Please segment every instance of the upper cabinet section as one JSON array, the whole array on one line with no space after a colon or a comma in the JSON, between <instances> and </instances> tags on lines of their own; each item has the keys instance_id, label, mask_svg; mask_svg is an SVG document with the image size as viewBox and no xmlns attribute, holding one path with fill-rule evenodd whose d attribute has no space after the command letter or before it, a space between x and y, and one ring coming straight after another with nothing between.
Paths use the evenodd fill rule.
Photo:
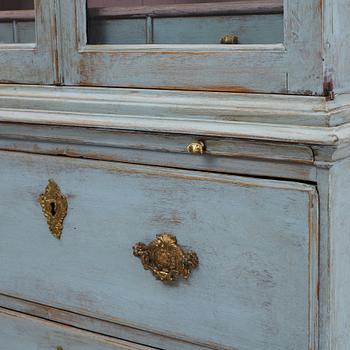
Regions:
<instances>
[{"instance_id":1,"label":"upper cabinet section","mask_svg":"<svg viewBox=\"0 0 350 350\"><path fill-rule=\"evenodd\" d=\"M58 62L56 16L57 0L0 0L0 7L0 83L39 84L53 84L60 82Z\"/></svg>"},{"instance_id":2,"label":"upper cabinet section","mask_svg":"<svg viewBox=\"0 0 350 350\"><path fill-rule=\"evenodd\" d=\"M282 2L256 2L252 1L240 2L233 0L157 0L111 0L107 1L95 0L87 0L88 12L88 44L206 44L215 45L220 44L224 45L247 44L270 44L283 43L283 9Z\"/></svg>"},{"instance_id":3,"label":"upper cabinet section","mask_svg":"<svg viewBox=\"0 0 350 350\"><path fill-rule=\"evenodd\" d=\"M316 0L135 0L62 0L61 5L62 30L64 46L64 67L65 85L130 87L160 89L195 90L258 93L285 93L305 95L318 95L329 94L328 75L325 58L328 48L325 44L326 32L331 29L326 16L333 14L327 8L333 4Z\"/></svg>"},{"instance_id":4,"label":"upper cabinet section","mask_svg":"<svg viewBox=\"0 0 350 350\"><path fill-rule=\"evenodd\" d=\"M347 15L350 11L350 0L321 1L317 0L0 0L0 82L13 82L27 84L54 84L161 89L265 93L332 96L338 93L350 92L350 69L348 63L350 52L350 26Z\"/></svg>"}]
</instances>

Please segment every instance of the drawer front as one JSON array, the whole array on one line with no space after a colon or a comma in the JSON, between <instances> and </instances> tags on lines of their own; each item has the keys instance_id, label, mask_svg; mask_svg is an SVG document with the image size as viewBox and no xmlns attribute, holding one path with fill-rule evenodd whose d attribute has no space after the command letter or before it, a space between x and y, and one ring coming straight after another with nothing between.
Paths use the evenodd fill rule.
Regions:
<instances>
[{"instance_id":1,"label":"drawer front","mask_svg":"<svg viewBox=\"0 0 350 350\"><path fill-rule=\"evenodd\" d=\"M108 337L102 336L46 321L36 318L31 317L15 312L0 309L0 329L1 349L12 350L105 350L152 350L151 348L132 344Z\"/></svg>"},{"instance_id":2,"label":"drawer front","mask_svg":"<svg viewBox=\"0 0 350 350\"><path fill-rule=\"evenodd\" d=\"M7 153L0 153L0 226L0 289L2 293L124 324L219 349L258 350L314 349L316 318L317 234L317 196L314 186L304 184L130 165L114 163ZM139 258L134 256L132 248L138 242L149 244L157 235L165 232L174 235L185 252L192 250L198 256L199 264L187 280L180 278L177 282L165 283L155 279L151 272L144 269ZM68 201L68 211L60 241L55 239L49 230L38 200L39 196L44 190L49 178L53 178Z\"/></svg>"}]
</instances>

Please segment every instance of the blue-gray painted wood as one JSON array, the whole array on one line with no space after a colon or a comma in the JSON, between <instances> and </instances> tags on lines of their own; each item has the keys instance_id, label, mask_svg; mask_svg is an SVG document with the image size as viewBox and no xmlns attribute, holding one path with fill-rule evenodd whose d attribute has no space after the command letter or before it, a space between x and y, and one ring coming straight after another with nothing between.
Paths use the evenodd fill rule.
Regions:
<instances>
[{"instance_id":1,"label":"blue-gray painted wood","mask_svg":"<svg viewBox=\"0 0 350 350\"><path fill-rule=\"evenodd\" d=\"M266 23L267 14L261 15L249 25L243 25L243 30L216 21L216 28L208 33L206 29L200 31L210 42L198 39L195 28L199 28L198 19L181 19L181 35L177 32L176 18L166 19L156 18L154 22L155 46L142 45L144 39L139 39L141 35L146 37L146 25L142 19L132 36L133 40L128 42L133 46L117 45L98 45L86 46L86 11L85 0L65 1L51 0L38 0L36 4L37 10L37 45L9 44L0 43L0 64L9 68L1 71L0 81L5 82L50 84L64 82L69 85L88 85L159 88L241 92L265 92L316 95L326 94L333 98L333 93L349 93L347 59L349 51L347 45L349 34L346 15L349 5L347 0L324 2L317 0L306 0L284 1L284 45L258 45L273 42L280 42L282 33L280 21L272 20L279 15L270 15L271 19ZM227 47L209 44L216 42L216 33L228 28L238 30L244 44L254 43L254 45ZM22 23L26 28L19 28L19 43L33 40L33 29L31 23ZM13 31L2 23L2 41L12 42ZM117 39L120 35L124 36L124 30L117 32L114 43L124 44L123 40ZM179 34L189 45L175 45L179 40ZM108 39L108 43L114 40Z\"/></svg>"},{"instance_id":2,"label":"blue-gray painted wood","mask_svg":"<svg viewBox=\"0 0 350 350\"><path fill-rule=\"evenodd\" d=\"M40 110L53 117L53 111L58 114L63 112L74 113L72 120L77 120L78 116L83 115L86 123L93 119L93 115L102 114L101 119L105 120L108 114L117 120L123 117L156 117L162 120L180 119L183 124L192 119L199 121L225 122L228 129L231 121L249 122L246 126L254 124L254 128L259 128L259 124L264 123L298 127L289 133L301 143L305 142L296 131L305 126L312 126L325 127L342 125L350 120L350 95L338 96L336 101L328 101L323 97L276 95L241 93L216 93L192 91L191 92L181 91L142 89L116 89L96 87L77 87L31 86L8 84L0 84L0 110L3 109L35 111ZM264 137L268 132L264 131L260 137ZM318 129L319 134L325 129ZM272 132L272 128L270 127L269 136ZM105 122L106 127L110 124Z\"/></svg>"},{"instance_id":3,"label":"blue-gray painted wood","mask_svg":"<svg viewBox=\"0 0 350 350\"><path fill-rule=\"evenodd\" d=\"M1 152L0 191L2 195L0 221L1 225L0 248L1 265L0 280L1 292L14 295L120 323L132 324L137 328L151 330L197 343L216 344L220 348L247 350L258 348L262 350L315 349L317 262L317 195L313 186L291 182L273 181L120 164L25 155ZM170 232L178 237L179 243L195 250L199 254L200 266L188 281L172 286L164 285L143 269L138 259L132 256L131 246L138 241L148 242L161 232ZM38 202L38 197L46 185L49 177L55 179L69 199L69 211L61 241L54 239L49 232Z\"/></svg>"},{"instance_id":4,"label":"blue-gray painted wood","mask_svg":"<svg viewBox=\"0 0 350 350\"><path fill-rule=\"evenodd\" d=\"M330 257L329 259L330 277L329 307L330 313L329 317L330 335L330 348L336 350L345 350L349 349L350 343L350 308L349 304L350 276L350 234L349 215L350 205L349 201L350 185L350 179L349 175L350 169L350 161L347 159L334 165L330 170L329 175L329 250Z\"/></svg>"},{"instance_id":5,"label":"blue-gray painted wood","mask_svg":"<svg viewBox=\"0 0 350 350\"><path fill-rule=\"evenodd\" d=\"M14 35L12 30L6 37L10 43L2 43L0 38L0 82L5 83L38 84L52 84L60 81L59 62L58 56L59 54L57 44L58 39L57 34L59 31L57 26L59 22L56 17L60 17L57 11L57 0L35 0L36 18L35 24L36 30L35 40L33 41L34 28L32 23L19 23L17 27L17 39L18 43L13 43L13 37L11 42L9 35ZM21 43L30 41L32 43Z\"/></svg>"},{"instance_id":6,"label":"blue-gray painted wood","mask_svg":"<svg viewBox=\"0 0 350 350\"><path fill-rule=\"evenodd\" d=\"M0 309L0 331L1 349L12 350L57 350L60 346L64 350L152 350L151 348L129 343L83 331L54 323L41 320L37 318L30 317L4 309Z\"/></svg>"},{"instance_id":7,"label":"blue-gray painted wood","mask_svg":"<svg viewBox=\"0 0 350 350\"><path fill-rule=\"evenodd\" d=\"M316 0L306 0L284 1L284 44L262 45L198 45L155 45L151 47L147 45L87 45L86 26L86 0L75 0L70 2L62 2L61 6L63 23L62 36L64 44L65 82L69 85L117 86L126 87L161 88L173 89L242 92L253 92L311 94L324 94L324 63L322 55L323 51L323 4Z\"/></svg>"},{"instance_id":8,"label":"blue-gray painted wood","mask_svg":"<svg viewBox=\"0 0 350 350\"><path fill-rule=\"evenodd\" d=\"M0 307L10 310L15 310L20 313L37 317L70 326L119 339L128 339L128 341L139 344L147 344L152 343L156 349L179 350L203 350L203 346L188 342L184 340L173 338L159 334L147 332L133 327L91 317L90 317L45 305L40 304L9 296L0 293ZM207 346L205 349L208 350Z\"/></svg>"}]
</instances>

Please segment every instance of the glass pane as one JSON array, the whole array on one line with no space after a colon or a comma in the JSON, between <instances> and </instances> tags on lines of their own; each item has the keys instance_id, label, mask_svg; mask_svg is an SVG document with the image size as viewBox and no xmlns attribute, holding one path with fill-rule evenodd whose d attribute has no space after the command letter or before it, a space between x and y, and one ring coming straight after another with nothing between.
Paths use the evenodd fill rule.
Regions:
<instances>
[{"instance_id":1,"label":"glass pane","mask_svg":"<svg viewBox=\"0 0 350 350\"><path fill-rule=\"evenodd\" d=\"M88 44L95 44L242 44L270 44L283 42L283 0L230 0L96 0L87 0L88 22Z\"/></svg>"},{"instance_id":2,"label":"glass pane","mask_svg":"<svg viewBox=\"0 0 350 350\"><path fill-rule=\"evenodd\" d=\"M35 43L35 23L34 0L0 0L0 43Z\"/></svg>"}]
</instances>

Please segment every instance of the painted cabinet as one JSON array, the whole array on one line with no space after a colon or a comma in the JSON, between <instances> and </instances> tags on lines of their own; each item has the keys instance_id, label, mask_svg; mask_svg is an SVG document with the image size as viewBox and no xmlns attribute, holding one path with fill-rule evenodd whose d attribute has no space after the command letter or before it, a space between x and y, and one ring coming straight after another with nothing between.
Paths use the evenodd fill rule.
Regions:
<instances>
[{"instance_id":1,"label":"painted cabinet","mask_svg":"<svg viewBox=\"0 0 350 350\"><path fill-rule=\"evenodd\" d=\"M3 293L86 314L93 313L102 318L118 319L140 329L148 329L220 348L229 348L233 345L239 349L283 349L286 345L306 349L313 344L315 318L317 314L316 291L318 252L318 199L315 187L292 182L272 181L216 174L92 161L1 153L2 226L9 228L2 235L2 245L8 248L1 253L1 284ZM162 284L148 272L132 250L135 243L152 241L157 236L162 245L154 254L166 254L167 244L174 244L171 237L195 253L199 261L187 281L179 277L177 285L171 285L171 275L154 275L170 283ZM55 241L50 234L38 200L51 176L67 198L68 206L61 241ZM60 216L60 202L57 198L55 209ZM171 249L169 259L177 259ZM21 196L21 209L15 202Z\"/></svg>"},{"instance_id":2,"label":"painted cabinet","mask_svg":"<svg viewBox=\"0 0 350 350\"><path fill-rule=\"evenodd\" d=\"M67 350L348 350L350 346L350 309L347 298L350 292L349 172L350 168L349 28L350 1L286 0L19 0L0 3L0 347L7 350L32 349Z\"/></svg>"},{"instance_id":3,"label":"painted cabinet","mask_svg":"<svg viewBox=\"0 0 350 350\"><path fill-rule=\"evenodd\" d=\"M22 350L24 347L29 350L46 349L60 350L64 348L75 350L151 350L151 348L135 345L107 337L97 335L93 333L70 329L63 325L59 325L36 318L26 316L9 310L0 309L0 337L3 347L10 350Z\"/></svg>"}]
</instances>

